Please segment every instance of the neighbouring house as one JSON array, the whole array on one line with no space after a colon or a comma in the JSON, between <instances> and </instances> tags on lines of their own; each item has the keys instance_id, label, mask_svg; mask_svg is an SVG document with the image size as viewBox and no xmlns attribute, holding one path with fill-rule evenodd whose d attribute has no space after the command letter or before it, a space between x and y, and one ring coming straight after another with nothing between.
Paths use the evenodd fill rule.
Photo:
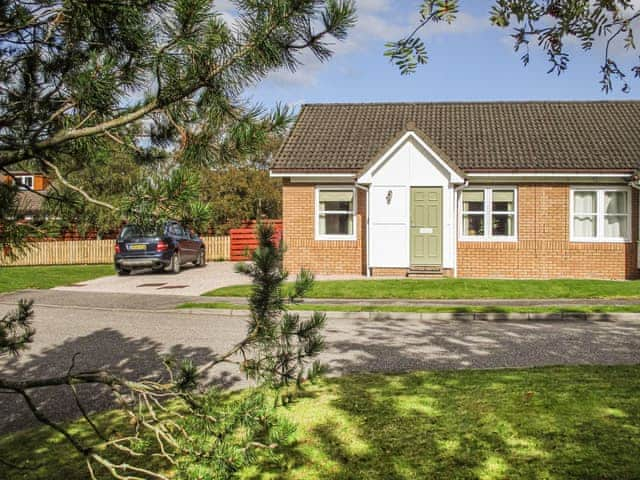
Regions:
<instances>
[{"instance_id":1,"label":"neighbouring house","mask_svg":"<svg viewBox=\"0 0 640 480\"><path fill-rule=\"evenodd\" d=\"M18 192L17 197L19 208L19 212L24 220L31 220L37 217L41 214L44 201L43 194L47 192L49 185L49 180L46 175L39 173L33 173L22 171L16 171L9 174L0 176L0 181L11 184L17 184L20 191Z\"/></svg>"},{"instance_id":2,"label":"neighbouring house","mask_svg":"<svg viewBox=\"0 0 640 480\"><path fill-rule=\"evenodd\" d=\"M274 160L271 175L283 178L283 228L286 247L285 266L292 273L303 267L322 274L396 275L514 278L586 278L629 279L638 277L638 169L640 165L640 101L613 102L506 102L365 104L319 104L303 106L293 130Z\"/></svg>"}]
</instances>

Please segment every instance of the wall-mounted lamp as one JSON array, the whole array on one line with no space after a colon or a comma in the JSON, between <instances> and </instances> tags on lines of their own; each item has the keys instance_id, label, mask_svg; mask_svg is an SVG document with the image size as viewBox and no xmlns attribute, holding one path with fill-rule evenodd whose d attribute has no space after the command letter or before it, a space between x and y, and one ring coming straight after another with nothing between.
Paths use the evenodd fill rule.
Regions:
<instances>
[{"instance_id":1,"label":"wall-mounted lamp","mask_svg":"<svg viewBox=\"0 0 640 480\"><path fill-rule=\"evenodd\" d=\"M385 198L386 198L387 204L390 204L393 196L393 192L392 190L388 190L388 191Z\"/></svg>"}]
</instances>

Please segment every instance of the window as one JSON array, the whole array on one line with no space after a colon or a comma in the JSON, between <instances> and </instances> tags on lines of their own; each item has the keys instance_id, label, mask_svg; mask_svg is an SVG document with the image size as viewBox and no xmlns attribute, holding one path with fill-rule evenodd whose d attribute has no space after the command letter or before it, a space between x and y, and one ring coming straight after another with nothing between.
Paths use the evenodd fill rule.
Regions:
<instances>
[{"instance_id":1,"label":"window","mask_svg":"<svg viewBox=\"0 0 640 480\"><path fill-rule=\"evenodd\" d=\"M352 188L336 187L328 187L316 189L316 238L319 239L329 240L333 239L340 240L356 240L355 230L355 190Z\"/></svg>"},{"instance_id":2,"label":"window","mask_svg":"<svg viewBox=\"0 0 640 480\"><path fill-rule=\"evenodd\" d=\"M465 240L488 240L495 241L516 240L516 189L504 187L494 188L473 188L462 191L462 214L461 237Z\"/></svg>"},{"instance_id":3,"label":"window","mask_svg":"<svg viewBox=\"0 0 640 480\"><path fill-rule=\"evenodd\" d=\"M24 190L28 189L32 189L34 185L34 176L30 175L16 175L14 178L16 184L20 189Z\"/></svg>"},{"instance_id":4,"label":"window","mask_svg":"<svg viewBox=\"0 0 640 480\"><path fill-rule=\"evenodd\" d=\"M571 241L611 242L630 241L630 191L626 188L575 188L571 190L570 207L571 212L570 225L570 235Z\"/></svg>"}]
</instances>

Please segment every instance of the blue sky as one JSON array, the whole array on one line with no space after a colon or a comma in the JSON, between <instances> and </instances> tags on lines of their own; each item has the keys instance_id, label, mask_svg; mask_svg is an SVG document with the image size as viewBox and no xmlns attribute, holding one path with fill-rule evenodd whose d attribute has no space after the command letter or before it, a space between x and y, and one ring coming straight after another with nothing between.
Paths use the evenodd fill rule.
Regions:
<instances>
[{"instance_id":1,"label":"blue sky","mask_svg":"<svg viewBox=\"0 0 640 480\"><path fill-rule=\"evenodd\" d=\"M595 100L640 99L640 80L630 80L632 89L628 95L617 90L607 95L602 92L598 83L603 49L596 47L590 54L574 48L568 71L560 76L545 73L550 66L543 56L533 53L531 63L525 68L520 61L520 53L514 52L509 29L498 29L489 25L488 14L492 1L462 0L461 14L454 25L439 24L424 31L423 35L431 60L413 75L403 76L383 55L385 41L401 38L416 24L419 0L357 0L359 21L345 42L335 45L335 56L323 64L306 54L303 58L305 64L297 73L275 72L249 92L252 99L270 106L279 101L293 105L318 102L432 101L485 100ZM630 53L618 48L619 58L628 62L638 59L638 52Z\"/></svg>"}]
</instances>

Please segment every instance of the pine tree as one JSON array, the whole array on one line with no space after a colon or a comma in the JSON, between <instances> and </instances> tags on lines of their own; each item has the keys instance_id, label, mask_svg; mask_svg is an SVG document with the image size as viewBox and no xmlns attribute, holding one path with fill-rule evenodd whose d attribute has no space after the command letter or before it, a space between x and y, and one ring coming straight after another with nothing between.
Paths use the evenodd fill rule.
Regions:
<instances>
[{"instance_id":1,"label":"pine tree","mask_svg":"<svg viewBox=\"0 0 640 480\"><path fill-rule=\"evenodd\" d=\"M283 267L284 242L277 242L273 225L266 223L259 223L257 227L258 248L253 251L251 263L239 264L238 270L252 277L253 285L249 301L251 315L248 327L248 338L255 337L242 351L248 354L243 366L248 375L278 390L293 386L300 387L304 381L312 379L322 371L321 365L316 361L309 367L308 362L317 356L324 346L324 339L321 334L326 320L325 314L315 311L308 320L302 320L299 314L287 311L287 300L291 302L300 301L313 285L313 275L304 269L300 272L291 288L286 292L283 285L288 276ZM290 392L285 392L284 399L288 398Z\"/></svg>"}]
</instances>

